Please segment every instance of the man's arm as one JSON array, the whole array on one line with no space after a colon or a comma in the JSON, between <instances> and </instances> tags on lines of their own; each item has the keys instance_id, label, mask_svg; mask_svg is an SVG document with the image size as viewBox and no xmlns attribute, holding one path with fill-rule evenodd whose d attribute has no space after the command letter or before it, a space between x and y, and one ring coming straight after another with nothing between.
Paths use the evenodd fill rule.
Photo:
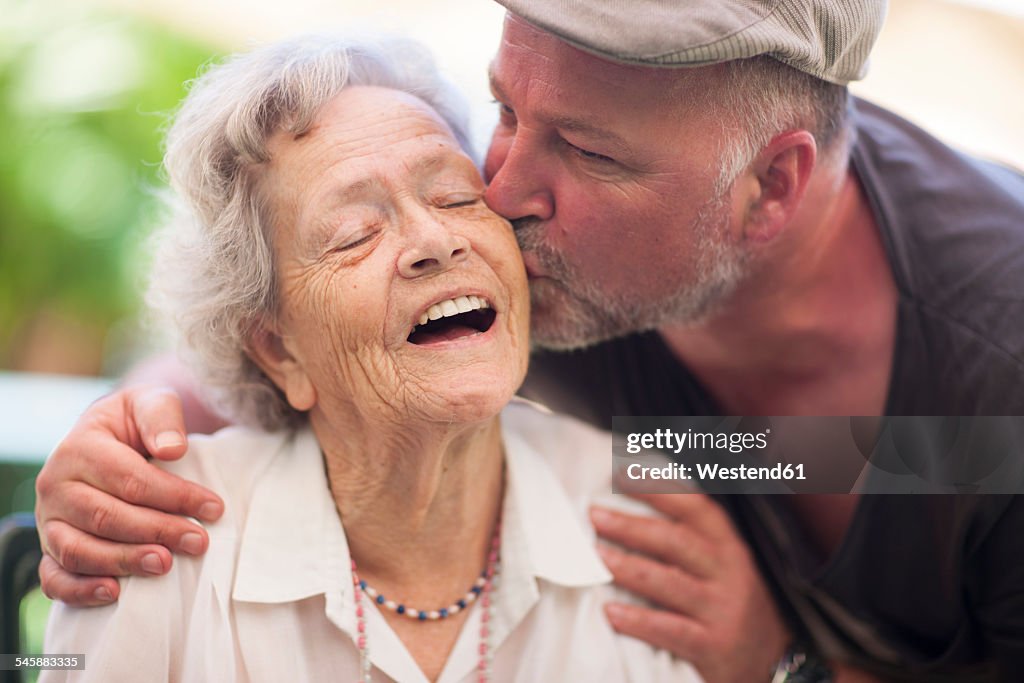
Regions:
<instances>
[{"instance_id":1,"label":"man's arm","mask_svg":"<svg viewBox=\"0 0 1024 683\"><path fill-rule=\"evenodd\" d=\"M221 516L224 504L215 493L149 465L145 457L174 461L188 450L182 400L173 388L151 385L127 387L97 401L86 411L48 459L36 481L36 516L44 555L39 569L41 586L46 596L78 606L99 605L116 600L120 591L115 576L164 574L171 566L171 551L198 554L205 552L209 540L204 529L184 517L188 516L211 522ZM201 406L192 391L185 403ZM173 365L154 366L170 372ZM178 390L191 391L178 380ZM201 420L203 411L192 409ZM179 371L176 378L188 377Z\"/></svg>"}]
</instances>

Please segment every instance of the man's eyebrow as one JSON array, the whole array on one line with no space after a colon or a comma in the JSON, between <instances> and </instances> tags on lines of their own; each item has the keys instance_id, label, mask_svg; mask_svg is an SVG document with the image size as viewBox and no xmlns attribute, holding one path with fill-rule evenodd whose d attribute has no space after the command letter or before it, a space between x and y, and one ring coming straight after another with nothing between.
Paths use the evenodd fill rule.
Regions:
<instances>
[{"instance_id":1,"label":"man's eyebrow","mask_svg":"<svg viewBox=\"0 0 1024 683\"><path fill-rule=\"evenodd\" d=\"M605 143L617 148L620 153L628 152L629 146L620 135L598 125L572 116L550 114L546 116L542 111L538 118L544 120L547 124L564 131L574 132ZM495 97L504 102L507 98L492 69L488 72L490 88Z\"/></svg>"},{"instance_id":2,"label":"man's eyebrow","mask_svg":"<svg viewBox=\"0 0 1024 683\"><path fill-rule=\"evenodd\" d=\"M560 130L578 133L591 139L601 141L617 148L621 151L627 151L629 147L623 138L616 133L589 122L568 116L546 117L549 124Z\"/></svg>"},{"instance_id":3,"label":"man's eyebrow","mask_svg":"<svg viewBox=\"0 0 1024 683\"><path fill-rule=\"evenodd\" d=\"M496 98L503 100L505 97L504 91L497 80L492 63L488 68L488 78L490 90L494 94Z\"/></svg>"}]
</instances>

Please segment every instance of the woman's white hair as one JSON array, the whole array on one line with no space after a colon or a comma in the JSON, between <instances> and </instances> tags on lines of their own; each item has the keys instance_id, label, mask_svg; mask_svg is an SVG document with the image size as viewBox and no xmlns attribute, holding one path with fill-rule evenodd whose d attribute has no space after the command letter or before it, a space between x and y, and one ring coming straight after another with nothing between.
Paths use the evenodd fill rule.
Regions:
<instances>
[{"instance_id":1,"label":"woman's white hair","mask_svg":"<svg viewBox=\"0 0 1024 683\"><path fill-rule=\"evenodd\" d=\"M172 319L181 335L183 357L209 392L213 407L240 422L274 430L296 424L302 418L246 353L247 339L262 321L276 317L277 289L268 210L255 182L261 165L269 160L268 141L278 130L300 135L309 129L320 109L347 85L370 85L391 88L413 94L431 105L450 126L463 149L475 159L469 143L466 106L461 94L439 73L427 49L411 40L365 33L360 36L309 36L282 42L231 58L206 70L193 84L167 135L164 164L172 190L168 220L156 236L156 252L149 292L149 304Z\"/></svg>"}]
</instances>

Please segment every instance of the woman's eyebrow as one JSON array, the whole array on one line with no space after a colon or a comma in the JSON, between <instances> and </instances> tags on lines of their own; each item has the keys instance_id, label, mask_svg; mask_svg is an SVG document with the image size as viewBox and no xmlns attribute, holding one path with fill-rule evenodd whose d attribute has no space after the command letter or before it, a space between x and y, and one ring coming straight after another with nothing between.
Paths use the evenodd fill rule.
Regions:
<instances>
[{"instance_id":1,"label":"woman's eyebrow","mask_svg":"<svg viewBox=\"0 0 1024 683\"><path fill-rule=\"evenodd\" d=\"M337 206L368 195L377 194L382 190L386 189L383 181L377 176L369 176L347 184L335 191L329 192L330 199L326 205L332 208Z\"/></svg>"},{"instance_id":2,"label":"woman's eyebrow","mask_svg":"<svg viewBox=\"0 0 1024 683\"><path fill-rule=\"evenodd\" d=\"M338 216L345 206L365 197L378 195L385 189L385 185L379 177L369 175L329 191L315 201L315 207L311 207L305 214L304 222L308 221L310 230L299 230L299 242L303 251L307 253L319 253L331 241L338 227Z\"/></svg>"},{"instance_id":3,"label":"woman's eyebrow","mask_svg":"<svg viewBox=\"0 0 1024 683\"><path fill-rule=\"evenodd\" d=\"M329 192L328 197L324 204L326 210L336 209L342 204L368 196L385 194L389 191L388 184L382 176L374 174L351 181ZM446 165L456 161L458 157L450 149L442 149L419 157L407 165L409 176L416 180L429 173L442 170Z\"/></svg>"}]
</instances>

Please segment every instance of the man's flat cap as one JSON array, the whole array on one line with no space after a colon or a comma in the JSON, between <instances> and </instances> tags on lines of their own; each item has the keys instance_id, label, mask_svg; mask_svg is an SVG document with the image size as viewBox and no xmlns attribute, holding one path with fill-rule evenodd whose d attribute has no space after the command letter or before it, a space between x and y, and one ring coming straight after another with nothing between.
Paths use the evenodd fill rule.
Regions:
<instances>
[{"instance_id":1,"label":"man's flat cap","mask_svg":"<svg viewBox=\"0 0 1024 683\"><path fill-rule=\"evenodd\" d=\"M665 67L702 66L765 54L800 70L838 85L862 78L866 72L868 56L883 23L888 0L496 0L512 13L584 50L614 61L638 65Z\"/></svg>"}]
</instances>

